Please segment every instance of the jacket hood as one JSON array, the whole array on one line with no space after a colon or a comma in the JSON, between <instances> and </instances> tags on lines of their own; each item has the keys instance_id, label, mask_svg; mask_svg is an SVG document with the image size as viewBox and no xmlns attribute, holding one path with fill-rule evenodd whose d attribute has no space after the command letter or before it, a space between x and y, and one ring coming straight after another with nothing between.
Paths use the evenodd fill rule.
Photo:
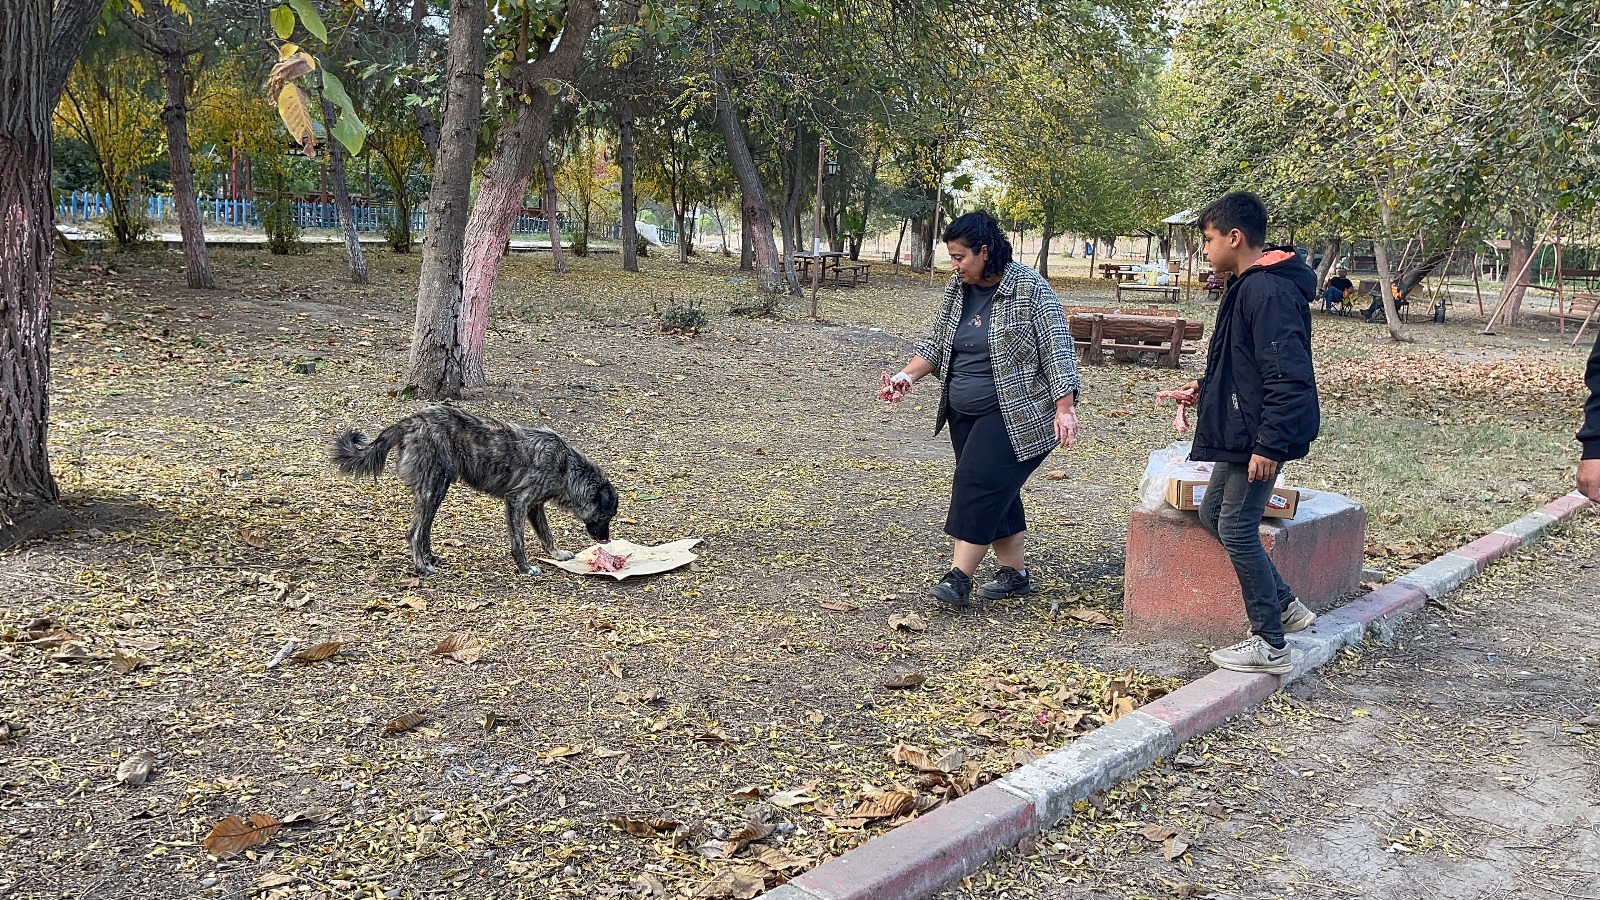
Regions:
<instances>
[{"instance_id":1,"label":"jacket hood","mask_svg":"<svg viewBox=\"0 0 1600 900\"><path fill-rule=\"evenodd\" d=\"M1280 249L1269 249L1256 263L1244 272L1241 278L1261 274L1271 274L1283 279L1293 286L1308 303L1316 295L1317 279L1315 271L1302 261L1299 256L1290 250Z\"/></svg>"}]
</instances>

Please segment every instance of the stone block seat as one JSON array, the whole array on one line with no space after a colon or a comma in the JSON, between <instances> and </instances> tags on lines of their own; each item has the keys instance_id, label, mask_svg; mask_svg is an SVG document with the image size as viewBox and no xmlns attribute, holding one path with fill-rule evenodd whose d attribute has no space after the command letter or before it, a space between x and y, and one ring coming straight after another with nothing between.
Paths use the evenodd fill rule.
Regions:
<instances>
[{"instance_id":1,"label":"stone block seat","mask_svg":"<svg viewBox=\"0 0 1600 900\"><path fill-rule=\"evenodd\" d=\"M1130 637L1172 639L1215 645L1231 644L1250 634L1238 580L1223 546L1200 524L1196 511L1181 512L1164 504L1157 508L1141 505L1131 511L1127 538L1124 599L1124 629ZM1319 611L1359 589L1364 557L1365 508L1340 494L1302 489L1294 519L1264 519L1260 529L1263 543L1287 585L1312 609Z\"/></svg>"}]
</instances>

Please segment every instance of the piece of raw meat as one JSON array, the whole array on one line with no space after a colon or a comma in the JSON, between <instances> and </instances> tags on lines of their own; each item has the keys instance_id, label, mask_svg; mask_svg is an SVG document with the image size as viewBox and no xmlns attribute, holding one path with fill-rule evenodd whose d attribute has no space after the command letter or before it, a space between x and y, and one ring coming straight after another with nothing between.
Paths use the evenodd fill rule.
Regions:
<instances>
[{"instance_id":1,"label":"piece of raw meat","mask_svg":"<svg viewBox=\"0 0 1600 900\"><path fill-rule=\"evenodd\" d=\"M1177 410L1173 422L1174 430L1180 435L1186 435L1190 429L1187 415L1187 411L1190 404L1190 395L1181 391L1163 391L1157 392L1155 402L1156 408L1160 408L1164 399L1174 399L1177 404Z\"/></svg>"},{"instance_id":2,"label":"piece of raw meat","mask_svg":"<svg viewBox=\"0 0 1600 900\"><path fill-rule=\"evenodd\" d=\"M591 572L618 572L625 566L628 556L609 553L602 547L596 547L595 553L589 564Z\"/></svg>"}]
</instances>

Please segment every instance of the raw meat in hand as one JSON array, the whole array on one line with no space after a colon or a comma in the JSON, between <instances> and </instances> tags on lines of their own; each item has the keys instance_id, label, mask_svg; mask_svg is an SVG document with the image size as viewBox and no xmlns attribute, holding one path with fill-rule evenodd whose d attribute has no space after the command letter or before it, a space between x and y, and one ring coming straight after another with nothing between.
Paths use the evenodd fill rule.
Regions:
<instances>
[{"instance_id":1,"label":"raw meat in hand","mask_svg":"<svg viewBox=\"0 0 1600 900\"><path fill-rule=\"evenodd\" d=\"M1177 403L1177 410L1173 422L1174 429L1180 435L1186 435L1190 429L1187 414L1188 407L1193 401L1192 395L1184 391L1161 391L1156 394L1155 406L1159 409L1163 399L1174 399Z\"/></svg>"},{"instance_id":2,"label":"raw meat in hand","mask_svg":"<svg viewBox=\"0 0 1600 900\"><path fill-rule=\"evenodd\" d=\"M625 566L628 556L609 553L604 548L597 546L593 557L589 563L591 572L618 572Z\"/></svg>"},{"instance_id":3,"label":"raw meat in hand","mask_svg":"<svg viewBox=\"0 0 1600 900\"><path fill-rule=\"evenodd\" d=\"M912 386L909 380L903 377L892 377L885 370L881 378L881 386L878 392L879 399L886 403L899 401L911 391Z\"/></svg>"}]
</instances>

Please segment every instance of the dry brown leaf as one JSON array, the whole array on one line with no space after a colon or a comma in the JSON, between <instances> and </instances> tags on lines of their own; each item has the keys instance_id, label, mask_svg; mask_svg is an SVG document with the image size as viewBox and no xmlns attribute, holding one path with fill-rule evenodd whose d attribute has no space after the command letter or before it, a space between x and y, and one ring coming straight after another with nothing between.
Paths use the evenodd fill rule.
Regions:
<instances>
[{"instance_id":1,"label":"dry brown leaf","mask_svg":"<svg viewBox=\"0 0 1600 900\"><path fill-rule=\"evenodd\" d=\"M765 890L765 879L745 871L735 870L726 870L711 881L697 889L692 896L696 898L723 898L723 900L750 900Z\"/></svg>"},{"instance_id":2,"label":"dry brown leaf","mask_svg":"<svg viewBox=\"0 0 1600 900\"><path fill-rule=\"evenodd\" d=\"M768 868L777 871L806 868L811 864L809 860L792 857L778 848L764 846L757 849L754 858Z\"/></svg>"},{"instance_id":3,"label":"dry brown leaf","mask_svg":"<svg viewBox=\"0 0 1600 900\"><path fill-rule=\"evenodd\" d=\"M626 817L616 817L606 820L611 824L628 834L638 837L652 838L663 832L672 832L679 828L682 823L664 819L634 819Z\"/></svg>"},{"instance_id":4,"label":"dry brown leaf","mask_svg":"<svg viewBox=\"0 0 1600 900\"><path fill-rule=\"evenodd\" d=\"M751 801L760 799L761 795L761 790L758 786L750 785L730 793L730 799Z\"/></svg>"},{"instance_id":5,"label":"dry brown leaf","mask_svg":"<svg viewBox=\"0 0 1600 900\"><path fill-rule=\"evenodd\" d=\"M227 858L267 842L283 826L279 820L267 814L258 813L253 815L246 821L237 816L230 816L217 823L202 842L205 849L219 858Z\"/></svg>"},{"instance_id":6,"label":"dry brown leaf","mask_svg":"<svg viewBox=\"0 0 1600 900\"><path fill-rule=\"evenodd\" d=\"M635 879L632 886L638 900L658 900L665 897L667 893L667 888L659 878L649 873L641 873Z\"/></svg>"},{"instance_id":7,"label":"dry brown leaf","mask_svg":"<svg viewBox=\"0 0 1600 900\"><path fill-rule=\"evenodd\" d=\"M152 772L156 756L152 751L146 750L127 757L119 765L116 772L116 781L129 787L136 787L145 783Z\"/></svg>"},{"instance_id":8,"label":"dry brown leaf","mask_svg":"<svg viewBox=\"0 0 1600 900\"><path fill-rule=\"evenodd\" d=\"M266 88L268 99L277 102L282 87L288 82L310 72L314 69L312 58L303 53L292 53L288 57L281 59L270 72Z\"/></svg>"},{"instance_id":9,"label":"dry brown leaf","mask_svg":"<svg viewBox=\"0 0 1600 900\"><path fill-rule=\"evenodd\" d=\"M892 617L889 622L891 629L902 629L915 632L922 632L926 630L927 626L926 622L915 612L912 612Z\"/></svg>"},{"instance_id":10,"label":"dry brown leaf","mask_svg":"<svg viewBox=\"0 0 1600 900\"><path fill-rule=\"evenodd\" d=\"M21 642L27 645L44 649L56 648L76 643L81 644L82 639L76 635L62 629L35 632L29 631Z\"/></svg>"},{"instance_id":11,"label":"dry brown leaf","mask_svg":"<svg viewBox=\"0 0 1600 900\"><path fill-rule=\"evenodd\" d=\"M385 734L397 734L409 731L424 723L427 719L427 714L420 711L414 711L386 723L383 730Z\"/></svg>"},{"instance_id":12,"label":"dry brown leaf","mask_svg":"<svg viewBox=\"0 0 1600 900\"><path fill-rule=\"evenodd\" d=\"M1189 848L1189 844L1180 831L1179 835L1166 839L1163 843L1163 850L1165 858L1170 861L1182 856Z\"/></svg>"},{"instance_id":13,"label":"dry brown leaf","mask_svg":"<svg viewBox=\"0 0 1600 900\"><path fill-rule=\"evenodd\" d=\"M863 793L857 808L850 814L850 818L863 819L867 820L899 816L911 811L914 807L917 799L915 793L902 789L881 790L874 788L868 788Z\"/></svg>"},{"instance_id":14,"label":"dry brown leaf","mask_svg":"<svg viewBox=\"0 0 1600 900\"><path fill-rule=\"evenodd\" d=\"M102 661L111 658L107 655L90 652L84 644L78 643L69 643L61 648L50 657L52 661L68 663L85 663Z\"/></svg>"},{"instance_id":15,"label":"dry brown leaf","mask_svg":"<svg viewBox=\"0 0 1600 900\"><path fill-rule=\"evenodd\" d=\"M147 664L147 660L138 654L123 650L117 650L112 653L111 664L112 669L119 674L127 674Z\"/></svg>"},{"instance_id":16,"label":"dry brown leaf","mask_svg":"<svg viewBox=\"0 0 1600 900\"><path fill-rule=\"evenodd\" d=\"M930 755L921 748L910 745L898 744L889 752L894 762L910 766L924 772L937 770Z\"/></svg>"},{"instance_id":17,"label":"dry brown leaf","mask_svg":"<svg viewBox=\"0 0 1600 900\"><path fill-rule=\"evenodd\" d=\"M727 841L731 846L728 856L734 855L747 844L764 839L772 834L774 830L774 825L754 820L749 820L738 831L729 835Z\"/></svg>"},{"instance_id":18,"label":"dry brown leaf","mask_svg":"<svg viewBox=\"0 0 1600 900\"><path fill-rule=\"evenodd\" d=\"M1063 470L1052 470L1045 473L1045 477L1049 480L1058 481L1063 480L1067 477L1067 473Z\"/></svg>"},{"instance_id":19,"label":"dry brown leaf","mask_svg":"<svg viewBox=\"0 0 1600 900\"><path fill-rule=\"evenodd\" d=\"M552 749L543 755L542 760L547 763L554 760L579 755L585 752L586 748L581 745L575 745L573 746L559 746Z\"/></svg>"},{"instance_id":20,"label":"dry brown leaf","mask_svg":"<svg viewBox=\"0 0 1600 900\"><path fill-rule=\"evenodd\" d=\"M696 735L693 739L695 742L714 743L730 743L730 736L723 729L713 727Z\"/></svg>"},{"instance_id":21,"label":"dry brown leaf","mask_svg":"<svg viewBox=\"0 0 1600 900\"><path fill-rule=\"evenodd\" d=\"M766 802L775 807L788 809L818 802L819 798L811 795L803 790L794 790L775 793L768 797Z\"/></svg>"},{"instance_id":22,"label":"dry brown leaf","mask_svg":"<svg viewBox=\"0 0 1600 900\"><path fill-rule=\"evenodd\" d=\"M885 682L885 686L892 689L906 689L918 687L925 683L927 679L925 675L917 672L902 672L890 676Z\"/></svg>"},{"instance_id":23,"label":"dry brown leaf","mask_svg":"<svg viewBox=\"0 0 1600 900\"><path fill-rule=\"evenodd\" d=\"M1090 625L1109 625L1114 624L1113 620L1104 614L1095 610L1084 607L1078 607L1064 613L1065 618Z\"/></svg>"},{"instance_id":24,"label":"dry brown leaf","mask_svg":"<svg viewBox=\"0 0 1600 900\"><path fill-rule=\"evenodd\" d=\"M432 651L433 655L443 656L458 661L469 664L478 661L484 648L483 642L475 636L469 633L462 632L453 634L445 639Z\"/></svg>"},{"instance_id":25,"label":"dry brown leaf","mask_svg":"<svg viewBox=\"0 0 1600 900\"><path fill-rule=\"evenodd\" d=\"M320 643L293 653L289 658L296 662L307 664L327 660L339 652L344 642L339 641L329 641Z\"/></svg>"},{"instance_id":26,"label":"dry brown leaf","mask_svg":"<svg viewBox=\"0 0 1600 900\"><path fill-rule=\"evenodd\" d=\"M266 541L254 533L247 527L240 527L238 531L238 535L245 544L256 549L267 549L267 545Z\"/></svg>"},{"instance_id":27,"label":"dry brown leaf","mask_svg":"<svg viewBox=\"0 0 1600 900\"><path fill-rule=\"evenodd\" d=\"M847 601L839 600L822 600L819 605L822 609L830 611L841 612L850 612L858 610L858 606Z\"/></svg>"},{"instance_id":28,"label":"dry brown leaf","mask_svg":"<svg viewBox=\"0 0 1600 900\"><path fill-rule=\"evenodd\" d=\"M1178 829L1171 826L1158 823L1152 823L1141 829L1140 834L1150 841L1159 843L1176 836L1180 833Z\"/></svg>"}]
</instances>

